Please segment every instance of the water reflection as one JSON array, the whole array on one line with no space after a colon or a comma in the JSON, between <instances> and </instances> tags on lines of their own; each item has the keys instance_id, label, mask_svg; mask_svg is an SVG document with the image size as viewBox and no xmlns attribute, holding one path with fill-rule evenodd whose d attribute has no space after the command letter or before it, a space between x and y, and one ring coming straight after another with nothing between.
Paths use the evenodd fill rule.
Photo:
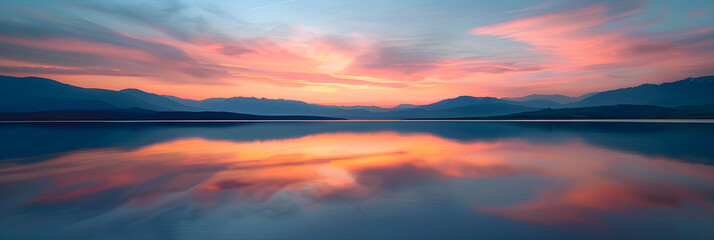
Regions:
<instances>
[{"instance_id":1,"label":"water reflection","mask_svg":"<svg viewBox=\"0 0 714 240\"><path fill-rule=\"evenodd\" d=\"M672 140L694 140L712 133L710 125L640 124L638 129L616 123L565 125L494 123L342 123L273 123L269 124L148 126L144 125L55 126L22 125L4 126L7 130L22 131L31 135L47 134L45 141L51 142L54 135L74 133L75 141L35 144L34 151L7 148L9 155L0 169L0 217L0 236L16 237L125 238L161 238L180 239L221 237L294 239L315 238L335 239L394 238L553 237L663 237L708 238L714 234L709 227L714 221L714 167L709 165L714 155L694 143L687 152ZM623 142L622 138L644 142Z\"/></svg>"}]
</instances>

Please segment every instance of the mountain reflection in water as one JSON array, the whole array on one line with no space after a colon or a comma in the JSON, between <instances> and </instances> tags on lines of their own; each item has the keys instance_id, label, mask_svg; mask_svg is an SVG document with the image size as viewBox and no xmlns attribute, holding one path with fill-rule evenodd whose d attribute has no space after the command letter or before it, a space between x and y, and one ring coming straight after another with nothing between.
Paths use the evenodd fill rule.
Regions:
<instances>
[{"instance_id":1,"label":"mountain reflection in water","mask_svg":"<svg viewBox=\"0 0 714 240\"><path fill-rule=\"evenodd\" d=\"M547 123L359 122L349 123L152 124L148 123L2 124L0 130L8 134L0 137L3 152L0 158L0 235L3 239L26 238L157 238L180 239L223 237L246 239L363 239L367 238L470 239L477 237L521 238L525 237L562 238L710 238L714 234L714 194L714 151L709 146L714 124L648 123Z\"/></svg>"}]
</instances>

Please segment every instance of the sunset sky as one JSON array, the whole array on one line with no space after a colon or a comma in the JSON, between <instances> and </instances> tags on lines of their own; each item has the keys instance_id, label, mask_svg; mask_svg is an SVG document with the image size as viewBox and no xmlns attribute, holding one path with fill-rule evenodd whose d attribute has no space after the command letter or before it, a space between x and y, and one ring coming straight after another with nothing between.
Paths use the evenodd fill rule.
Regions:
<instances>
[{"instance_id":1,"label":"sunset sky","mask_svg":"<svg viewBox=\"0 0 714 240\"><path fill-rule=\"evenodd\" d=\"M516 97L535 93L577 96L585 93L714 74L714 0L678 1L663 0L641 1L466 1L422 0L386 1L382 0L348 1L319 0L171 1L99 0L80 1L4 0L0 4L0 74L15 76L40 76L83 87L114 89L135 88L150 92L194 99L241 96L292 99L324 104L393 106L400 103L422 104L462 95L502 97Z\"/></svg>"}]
</instances>

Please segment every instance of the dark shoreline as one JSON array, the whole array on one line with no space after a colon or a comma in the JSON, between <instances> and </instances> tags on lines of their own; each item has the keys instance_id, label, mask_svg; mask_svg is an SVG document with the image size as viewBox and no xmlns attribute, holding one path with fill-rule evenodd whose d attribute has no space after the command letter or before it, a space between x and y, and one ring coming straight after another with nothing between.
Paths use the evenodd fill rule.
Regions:
<instances>
[{"instance_id":1,"label":"dark shoreline","mask_svg":"<svg viewBox=\"0 0 714 240\"><path fill-rule=\"evenodd\" d=\"M343 118L338 118L315 116L302 116L294 115L272 116L245 114L226 112L161 112L142 109L120 109L118 110L67 110L47 111L23 113L0 113L0 121L12 122L13 121L189 121L196 120L200 121L221 120L343 120Z\"/></svg>"}]
</instances>

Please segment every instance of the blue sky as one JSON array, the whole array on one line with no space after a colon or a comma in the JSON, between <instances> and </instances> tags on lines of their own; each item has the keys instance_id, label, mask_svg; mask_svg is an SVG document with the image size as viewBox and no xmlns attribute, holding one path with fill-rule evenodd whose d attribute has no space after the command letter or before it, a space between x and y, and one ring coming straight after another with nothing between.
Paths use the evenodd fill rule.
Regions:
<instances>
[{"instance_id":1,"label":"blue sky","mask_svg":"<svg viewBox=\"0 0 714 240\"><path fill-rule=\"evenodd\" d=\"M658 83L714 73L714 60L709 59L714 50L714 2L710 1L432 1L325 1L321 0L227 1L11 1L0 2L0 74L19 76L42 76L81 86L115 89L132 88L196 99L211 97L249 96L295 99L319 103L392 105L398 103L422 103L460 95L511 97L533 93L574 95L647 83Z\"/></svg>"}]
</instances>

